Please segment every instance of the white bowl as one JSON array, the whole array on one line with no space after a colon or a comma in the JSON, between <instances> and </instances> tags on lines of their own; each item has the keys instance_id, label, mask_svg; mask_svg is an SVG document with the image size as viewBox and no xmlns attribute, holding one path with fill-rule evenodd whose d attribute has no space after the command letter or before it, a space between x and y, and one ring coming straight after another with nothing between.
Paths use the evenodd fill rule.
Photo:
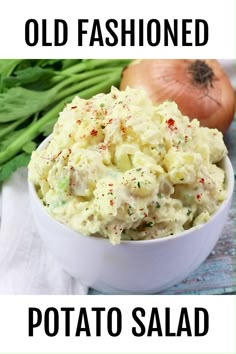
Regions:
<instances>
[{"instance_id":1,"label":"white bowl","mask_svg":"<svg viewBox=\"0 0 236 354\"><path fill-rule=\"evenodd\" d=\"M63 268L70 274L79 279L84 284L106 293L146 294L159 292L183 280L203 262L212 250L220 236L227 219L233 193L234 183L234 172L230 161L227 156L221 164L226 173L226 179L228 194L227 198L208 222L173 236L153 240L137 241L122 241L119 245L113 246L108 239L82 235L57 221L48 214L37 195L34 185L29 182L29 192L33 214L38 231L45 244L58 260ZM48 142L47 138L38 148L43 148Z\"/></svg>"}]
</instances>

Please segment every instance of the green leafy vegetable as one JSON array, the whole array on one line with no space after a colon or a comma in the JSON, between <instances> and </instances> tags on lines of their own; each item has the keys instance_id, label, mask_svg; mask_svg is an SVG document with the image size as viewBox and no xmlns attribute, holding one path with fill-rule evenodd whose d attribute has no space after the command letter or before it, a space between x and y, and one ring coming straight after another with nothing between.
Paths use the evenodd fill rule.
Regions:
<instances>
[{"instance_id":1,"label":"green leafy vegetable","mask_svg":"<svg viewBox=\"0 0 236 354\"><path fill-rule=\"evenodd\" d=\"M18 59L12 59L6 60L2 59L1 61L0 59L0 74L4 76L7 76L11 75L14 70L19 64L19 63L23 61L24 60Z\"/></svg>"},{"instance_id":2,"label":"green leafy vegetable","mask_svg":"<svg viewBox=\"0 0 236 354\"><path fill-rule=\"evenodd\" d=\"M58 118L58 114L64 107L66 103L71 101L74 96L78 95L82 98L88 99L94 95L102 92L106 93L110 91L111 85L115 86L119 85L123 69L129 64L131 60L88 59L84 60L78 59L50 59L28 60L16 59L2 60L0 62L0 181L6 180L18 167L26 166L29 161L31 153L43 139L51 133L54 125Z\"/></svg>"},{"instance_id":3,"label":"green leafy vegetable","mask_svg":"<svg viewBox=\"0 0 236 354\"><path fill-rule=\"evenodd\" d=\"M48 84L48 80L52 78L56 73L54 70L46 68L42 68L37 66L35 67L29 67L22 70L16 71L14 75L8 76L4 78L3 83L7 88L23 85L24 86L31 87L37 90L42 87L42 82L43 83L44 83L43 87L45 87L46 88ZM37 83L37 85L34 84Z\"/></svg>"},{"instance_id":4,"label":"green leafy vegetable","mask_svg":"<svg viewBox=\"0 0 236 354\"><path fill-rule=\"evenodd\" d=\"M2 166L0 166L0 182L1 182L9 178L11 174L19 168L22 167L27 166L30 160L31 155L27 153L21 153L10 160Z\"/></svg>"}]
</instances>

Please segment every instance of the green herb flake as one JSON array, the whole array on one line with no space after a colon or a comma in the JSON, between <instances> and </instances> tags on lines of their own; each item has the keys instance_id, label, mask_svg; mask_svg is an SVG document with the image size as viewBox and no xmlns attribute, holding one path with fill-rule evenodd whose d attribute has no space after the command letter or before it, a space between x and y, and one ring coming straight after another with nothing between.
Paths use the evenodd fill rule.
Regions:
<instances>
[{"instance_id":1,"label":"green herb flake","mask_svg":"<svg viewBox=\"0 0 236 354\"><path fill-rule=\"evenodd\" d=\"M160 208L161 207L159 202L156 202L156 208Z\"/></svg>"},{"instance_id":2,"label":"green herb flake","mask_svg":"<svg viewBox=\"0 0 236 354\"><path fill-rule=\"evenodd\" d=\"M145 224L145 227L153 227L154 223L153 222L149 222Z\"/></svg>"},{"instance_id":3,"label":"green herb flake","mask_svg":"<svg viewBox=\"0 0 236 354\"><path fill-rule=\"evenodd\" d=\"M68 176L64 176L66 177L63 177L59 180L58 185L59 190L66 191L68 190L69 186L70 180Z\"/></svg>"},{"instance_id":4,"label":"green herb flake","mask_svg":"<svg viewBox=\"0 0 236 354\"><path fill-rule=\"evenodd\" d=\"M100 105L101 108L105 107L105 105L106 104L102 103Z\"/></svg>"},{"instance_id":5,"label":"green herb flake","mask_svg":"<svg viewBox=\"0 0 236 354\"><path fill-rule=\"evenodd\" d=\"M163 197L161 193L159 193L157 194L158 198L162 199L161 198Z\"/></svg>"},{"instance_id":6,"label":"green herb flake","mask_svg":"<svg viewBox=\"0 0 236 354\"><path fill-rule=\"evenodd\" d=\"M188 209L187 214L188 217L192 212L190 209Z\"/></svg>"},{"instance_id":7,"label":"green herb flake","mask_svg":"<svg viewBox=\"0 0 236 354\"><path fill-rule=\"evenodd\" d=\"M139 181L137 183L138 188L141 188L141 185Z\"/></svg>"},{"instance_id":8,"label":"green herb flake","mask_svg":"<svg viewBox=\"0 0 236 354\"><path fill-rule=\"evenodd\" d=\"M128 210L128 214L129 216L133 215L132 211L131 210L131 206L129 204Z\"/></svg>"}]
</instances>

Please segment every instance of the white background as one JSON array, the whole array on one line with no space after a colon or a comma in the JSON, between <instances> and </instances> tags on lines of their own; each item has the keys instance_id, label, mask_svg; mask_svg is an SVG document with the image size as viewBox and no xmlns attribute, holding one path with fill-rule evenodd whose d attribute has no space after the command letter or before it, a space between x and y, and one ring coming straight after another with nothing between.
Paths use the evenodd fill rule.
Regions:
<instances>
[{"instance_id":1,"label":"white background","mask_svg":"<svg viewBox=\"0 0 236 354\"><path fill-rule=\"evenodd\" d=\"M126 0L68 0L64 1L46 0L35 1L29 0L6 0L1 8L0 15L0 49L2 58L127 58L223 58L232 59L236 57L235 0L148 0L144 1ZM129 19L131 18L148 20L154 18L161 22L165 18L170 20L175 19L205 19L209 26L209 41L206 46L194 47L171 46L145 47L99 47L97 44L94 48L87 45L77 47L77 20L83 18L91 20L95 18L100 19L101 23L110 18L118 19L123 18ZM68 42L64 47L43 47L39 45L32 47L27 46L25 42L25 21L33 18L40 22L42 18L48 19L48 26L47 37L49 41L53 40L53 22L54 18L66 20L69 29Z\"/></svg>"},{"instance_id":2,"label":"white background","mask_svg":"<svg viewBox=\"0 0 236 354\"><path fill-rule=\"evenodd\" d=\"M68 0L64 1L46 0L35 1L29 0L8 0L1 3L0 20L0 58L197 58L236 59L235 0L165 0L161 1L155 0L138 1L132 0L82 0ZM0 353L107 353L235 353L235 296L124 296L38 297L1 296L0 301ZM206 46L198 47L165 47L161 45L156 48L148 47L94 47L90 48L86 45L82 48L77 47L77 18L99 18L102 24L106 19L113 18L118 19L123 18L147 19L156 18L161 21L165 18L170 20L174 18L205 19L209 26L209 41ZM44 309L49 306L55 306L59 308L63 306L85 306L89 309L93 306L104 306L108 309L112 306L117 306L121 308L123 316L123 328L122 335L117 338L110 338L105 331L101 338L92 337L88 338L64 338L63 333L54 338L49 338L44 335L43 330L39 330L34 338L28 338L28 324L27 315L29 306L35 306ZM190 312L196 306L202 306L208 310L210 318L210 330L207 336L196 338L182 338L148 337L134 338L131 333L132 322L131 311L136 306L143 306L148 312L152 306L162 309L167 306L171 308L174 324L177 318L180 306L187 306ZM24 35L25 21L31 18L39 20L43 18L48 19L48 41L53 39L53 19L57 18L66 20L69 28L69 39L67 45L63 47L29 47L25 44ZM103 322L104 329L107 322Z\"/></svg>"},{"instance_id":3,"label":"white background","mask_svg":"<svg viewBox=\"0 0 236 354\"><path fill-rule=\"evenodd\" d=\"M5 296L0 299L0 353L102 353L202 353L235 353L235 297L224 296L130 296L60 296L56 297L48 296ZM209 314L209 333L203 337L188 337L184 334L180 337L159 337L154 333L152 337L143 336L138 338L132 335L132 326L137 326L132 317L132 309L136 307L145 307L146 315L142 322L147 326L150 319L150 312L152 307L158 307L163 333L165 324L164 307L170 307L171 317L171 331L176 331L181 307L188 307L189 317L192 328L194 328L193 315L193 307L205 307ZM76 308L71 323L71 333L75 332L80 307L86 306L91 333L91 337L82 336L77 338L73 335L69 338L64 336L64 314L60 318L60 333L55 337L46 337L43 325L35 330L35 337L28 337L28 308L31 306L39 307L42 311L51 306L58 308L65 306L71 306ZM107 310L113 306L121 308L123 324L121 335L117 337L112 337L107 334L106 313L102 315L102 337L95 337L95 317L90 308L100 306Z\"/></svg>"}]
</instances>

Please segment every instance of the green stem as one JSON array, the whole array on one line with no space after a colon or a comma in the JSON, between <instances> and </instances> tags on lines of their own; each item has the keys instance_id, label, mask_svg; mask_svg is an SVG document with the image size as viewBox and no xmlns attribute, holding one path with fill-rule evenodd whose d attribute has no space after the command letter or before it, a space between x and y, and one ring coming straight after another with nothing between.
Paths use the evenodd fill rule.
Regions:
<instances>
[{"instance_id":1,"label":"green stem","mask_svg":"<svg viewBox=\"0 0 236 354\"><path fill-rule=\"evenodd\" d=\"M68 75L61 72L51 79L51 81L54 85L56 82L56 84L60 81L65 80L65 78L73 78L75 81L76 79L81 81L93 76L96 76L105 73L111 73L118 68L111 68L107 67L109 68L100 68L80 73L75 73Z\"/></svg>"},{"instance_id":2,"label":"green stem","mask_svg":"<svg viewBox=\"0 0 236 354\"><path fill-rule=\"evenodd\" d=\"M52 90L58 91L62 89L67 86L68 86L72 83L74 83L77 78L78 81L82 81L88 79L88 78L97 76L101 74L109 73L113 72L116 68L104 68L100 69L97 69L88 71L81 73L75 74L71 74L68 78L68 75L64 76L66 75L63 76L63 80L51 89L48 91L54 91ZM57 80L58 76L56 76L53 81L54 81L54 84ZM65 78L66 76L66 80Z\"/></svg>"},{"instance_id":3,"label":"green stem","mask_svg":"<svg viewBox=\"0 0 236 354\"><path fill-rule=\"evenodd\" d=\"M2 124L4 125L0 127L0 138L2 138L6 135L8 134L16 128L22 123L29 118L27 117L23 117L23 118L16 121L10 124Z\"/></svg>"},{"instance_id":4,"label":"green stem","mask_svg":"<svg viewBox=\"0 0 236 354\"><path fill-rule=\"evenodd\" d=\"M62 74L70 75L76 73L78 73L83 71L92 70L101 67L108 67L121 66L123 67L129 64L132 61L129 59L93 59L85 62L81 62L70 67L62 71Z\"/></svg>"},{"instance_id":5,"label":"green stem","mask_svg":"<svg viewBox=\"0 0 236 354\"><path fill-rule=\"evenodd\" d=\"M104 81L95 86L94 86L83 91L79 93L79 97L85 99L87 99L97 94L102 93L106 93L110 91L112 85L113 86L118 86L120 81L120 74L114 74L113 77L110 77L110 80Z\"/></svg>"},{"instance_id":6,"label":"green stem","mask_svg":"<svg viewBox=\"0 0 236 354\"><path fill-rule=\"evenodd\" d=\"M120 76L122 72L123 68L112 68L108 69L99 69L88 71L84 73L76 75L78 80L75 84L75 79L74 75L64 80L58 84L48 91L48 100L51 103L55 103L64 98L74 93L75 94L88 87L95 85L101 81L107 79L110 75L115 73Z\"/></svg>"},{"instance_id":7,"label":"green stem","mask_svg":"<svg viewBox=\"0 0 236 354\"><path fill-rule=\"evenodd\" d=\"M99 84L99 83L104 81L109 80L110 77L114 77L115 74L115 76L120 78L121 72L121 70L119 70L112 74L112 76L107 74L103 75L96 76L86 80L86 81L81 82L66 89L57 95L57 100L63 99L63 98L68 96L74 93L74 94L78 93L80 96L80 91L86 89L86 88L90 88L90 89L95 85Z\"/></svg>"}]
</instances>

